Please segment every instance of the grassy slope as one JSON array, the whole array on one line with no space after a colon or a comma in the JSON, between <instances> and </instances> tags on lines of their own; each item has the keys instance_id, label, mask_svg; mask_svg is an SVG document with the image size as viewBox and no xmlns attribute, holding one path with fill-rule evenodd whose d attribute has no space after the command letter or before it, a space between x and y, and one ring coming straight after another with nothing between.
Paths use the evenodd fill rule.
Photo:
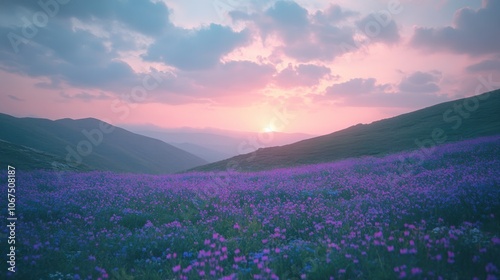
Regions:
<instances>
[{"instance_id":1,"label":"grassy slope","mask_svg":"<svg viewBox=\"0 0 500 280\"><path fill-rule=\"evenodd\" d=\"M77 166L73 166L64 164L64 159L55 155L43 152L22 146L0 140L0 155L2 155L0 162L3 166L8 165L14 166L18 170L26 170L39 169L59 171L89 171L92 169L84 164ZM53 162L57 162L62 164L51 165Z\"/></svg>"},{"instance_id":2,"label":"grassy slope","mask_svg":"<svg viewBox=\"0 0 500 280\"><path fill-rule=\"evenodd\" d=\"M161 141L129 132L116 127L112 133L105 134L102 143L96 146L92 144L92 154L82 157L83 163L91 169L104 170L119 172L146 173L160 174L174 172L204 164L204 160ZM68 164L65 159L68 153L67 148L71 147L76 152L78 143L87 139L82 133L83 128L89 131L99 128L100 121L95 119L72 120L66 119L55 121L32 118L17 118L6 115L0 113L0 130L4 132L0 138L16 145L32 148L54 156L59 164ZM40 161L35 161L27 157L22 163L25 168L32 169L40 169ZM2 161L7 163L16 161L15 153L2 150Z\"/></svg>"},{"instance_id":3,"label":"grassy slope","mask_svg":"<svg viewBox=\"0 0 500 280\"><path fill-rule=\"evenodd\" d=\"M367 125L358 125L330 134L302 141L285 146L260 149L254 154L239 155L230 159L202 166L192 169L198 171L216 171L227 170L229 166L233 166L236 162L237 170L244 171L253 171L315 163L326 162L352 157L375 155L380 155L419 148L414 140L432 139L432 131L437 128L442 129L447 137L446 142L451 142L483 136L500 134L500 90L478 96L485 100L479 100L479 107L475 110L470 112L469 118L463 118L460 126L454 130L457 120L445 121L443 114L448 110L453 110L455 104L462 104L466 99L461 99L444 103L395 117L378 121ZM457 118L458 114L454 112L447 116Z\"/></svg>"}]
</instances>

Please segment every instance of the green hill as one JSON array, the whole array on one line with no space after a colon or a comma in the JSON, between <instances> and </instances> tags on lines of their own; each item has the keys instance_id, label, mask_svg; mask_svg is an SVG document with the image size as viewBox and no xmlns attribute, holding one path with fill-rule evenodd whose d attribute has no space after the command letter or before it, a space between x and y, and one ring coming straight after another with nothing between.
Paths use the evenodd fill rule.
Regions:
<instances>
[{"instance_id":1,"label":"green hill","mask_svg":"<svg viewBox=\"0 0 500 280\"><path fill-rule=\"evenodd\" d=\"M16 163L27 169L50 169L54 166L58 166L65 170L102 170L118 172L160 174L177 172L207 163L206 161L198 157L159 140L132 133L128 131L108 124L95 119L83 119L79 120L65 119L54 121L46 119L30 118L17 118L0 113L0 140L4 140L0 153L0 160L2 164Z\"/></svg>"}]
</instances>

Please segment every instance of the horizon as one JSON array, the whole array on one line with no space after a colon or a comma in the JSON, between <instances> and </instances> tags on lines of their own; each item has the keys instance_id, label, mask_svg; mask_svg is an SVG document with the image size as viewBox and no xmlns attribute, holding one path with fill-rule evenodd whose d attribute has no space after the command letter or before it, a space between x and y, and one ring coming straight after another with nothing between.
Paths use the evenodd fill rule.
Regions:
<instances>
[{"instance_id":1,"label":"horizon","mask_svg":"<svg viewBox=\"0 0 500 280\"><path fill-rule=\"evenodd\" d=\"M390 116L383 118L373 120L369 122L353 124L324 134L311 134L298 131L294 132L284 131L278 131L274 130L268 131L264 129L260 131L231 130L214 127L190 127L186 126L178 127L163 127L150 123L134 124L120 123L116 124L108 122L104 120L89 116L80 118L72 118L68 117L60 118L47 118L36 116L28 116L10 115L17 118L30 118L45 119L53 121L68 119L75 121L89 119L94 119L137 134L141 134L141 132L156 131L175 133L221 133L222 136L225 133L247 134L258 133L267 133L290 134L288 135L297 134L301 134L313 138L337 132L359 125L369 125L375 122L384 120L429 108L443 103L457 101L464 98L458 98L434 104L399 114L395 116ZM489 93L490 92L483 92L479 94L470 96L471 97ZM142 134L148 137L155 138L144 134ZM6 113L0 112L1 115ZM492 91L498 90L496 89Z\"/></svg>"},{"instance_id":2,"label":"horizon","mask_svg":"<svg viewBox=\"0 0 500 280\"><path fill-rule=\"evenodd\" d=\"M34 3L10 2L4 5L0 29L4 39L0 45L0 111L13 116L58 119L96 118L120 127L153 125L165 129L180 129L185 128L250 132L302 133L314 136L329 134L361 123L367 124L441 103L490 91L499 87L500 57L499 3L494 1L424 1L418 4L407 1L250 1L217 0L203 3L167 1L120 2L97 10L90 2L81 3L69 1L65 4L48 1L53 6L45 6ZM195 13L195 5L202 10Z\"/></svg>"}]
</instances>

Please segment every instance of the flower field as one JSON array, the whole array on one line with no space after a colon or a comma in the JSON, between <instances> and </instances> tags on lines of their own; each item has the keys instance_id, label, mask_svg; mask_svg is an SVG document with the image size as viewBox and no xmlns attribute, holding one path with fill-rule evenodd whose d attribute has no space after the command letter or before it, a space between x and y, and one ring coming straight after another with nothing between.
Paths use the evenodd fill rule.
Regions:
<instances>
[{"instance_id":1,"label":"flower field","mask_svg":"<svg viewBox=\"0 0 500 280\"><path fill-rule=\"evenodd\" d=\"M101 172L60 174L44 171L18 173L18 186L16 190L18 221L16 247L17 271L6 275L16 279L400 279L500 279L500 137L488 137L439 146L420 158L404 153L379 158L369 157L309 166L253 173L224 173L224 179L219 174L193 173L160 176L120 174ZM6 184L2 183L2 198L7 193ZM0 219L7 220L3 210ZM4 226L2 235L8 234Z\"/></svg>"}]
</instances>

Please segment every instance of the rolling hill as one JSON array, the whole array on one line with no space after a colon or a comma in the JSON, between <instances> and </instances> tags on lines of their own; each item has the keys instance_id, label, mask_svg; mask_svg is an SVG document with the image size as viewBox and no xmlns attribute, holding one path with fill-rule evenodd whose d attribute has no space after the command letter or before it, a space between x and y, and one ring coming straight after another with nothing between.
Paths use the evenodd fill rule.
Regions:
<instances>
[{"instance_id":1,"label":"rolling hill","mask_svg":"<svg viewBox=\"0 0 500 280\"><path fill-rule=\"evenodd\" d=\"M253 153L241 155L225 160L194 168L193 171L220 171L232 169L243 171L255 171L317 163L328 162L351 157L378 156L405 150L411 150L429 147L446 142L451 142L483 136L500 134L500 90L496 90L473 97L443 103L409 113L367 124L360 124L326 135L305 140L279 147L262 148Z\"/></svg>"},{"instance_id":2,"label":"rolling hill","mask_svg":"<svg viewBox=\"0 0 500 280\"><path fill-rule=\"evenodd\" d=\"M75 165L65 164L64 158L51 154L36 150L36 149L14 144L0 139L0 162L3 164L7 164L15 167L20 170L29 170L33 169L52 170L79 171L89 171L93 169L83 163L77 166Z\"/></svg>"},{"instance_id":3,"label":"rolling hill","mask_svg":"<svg viewBox=\"0 0 500 280\"><path fill-rule=\"evenodd\" d=\"M3 142L0 151L0 159L3 164L17 163L26 169L51 169L55 166L65 170L102 170L118 172L158 174L173 173L208 163L196 156L156 139L132 133L128 131L91 118L78 120L64 119L54 121L46 119L30 118L18 118L0 113L0 138Z\"/></svg>"}]
</instances>

